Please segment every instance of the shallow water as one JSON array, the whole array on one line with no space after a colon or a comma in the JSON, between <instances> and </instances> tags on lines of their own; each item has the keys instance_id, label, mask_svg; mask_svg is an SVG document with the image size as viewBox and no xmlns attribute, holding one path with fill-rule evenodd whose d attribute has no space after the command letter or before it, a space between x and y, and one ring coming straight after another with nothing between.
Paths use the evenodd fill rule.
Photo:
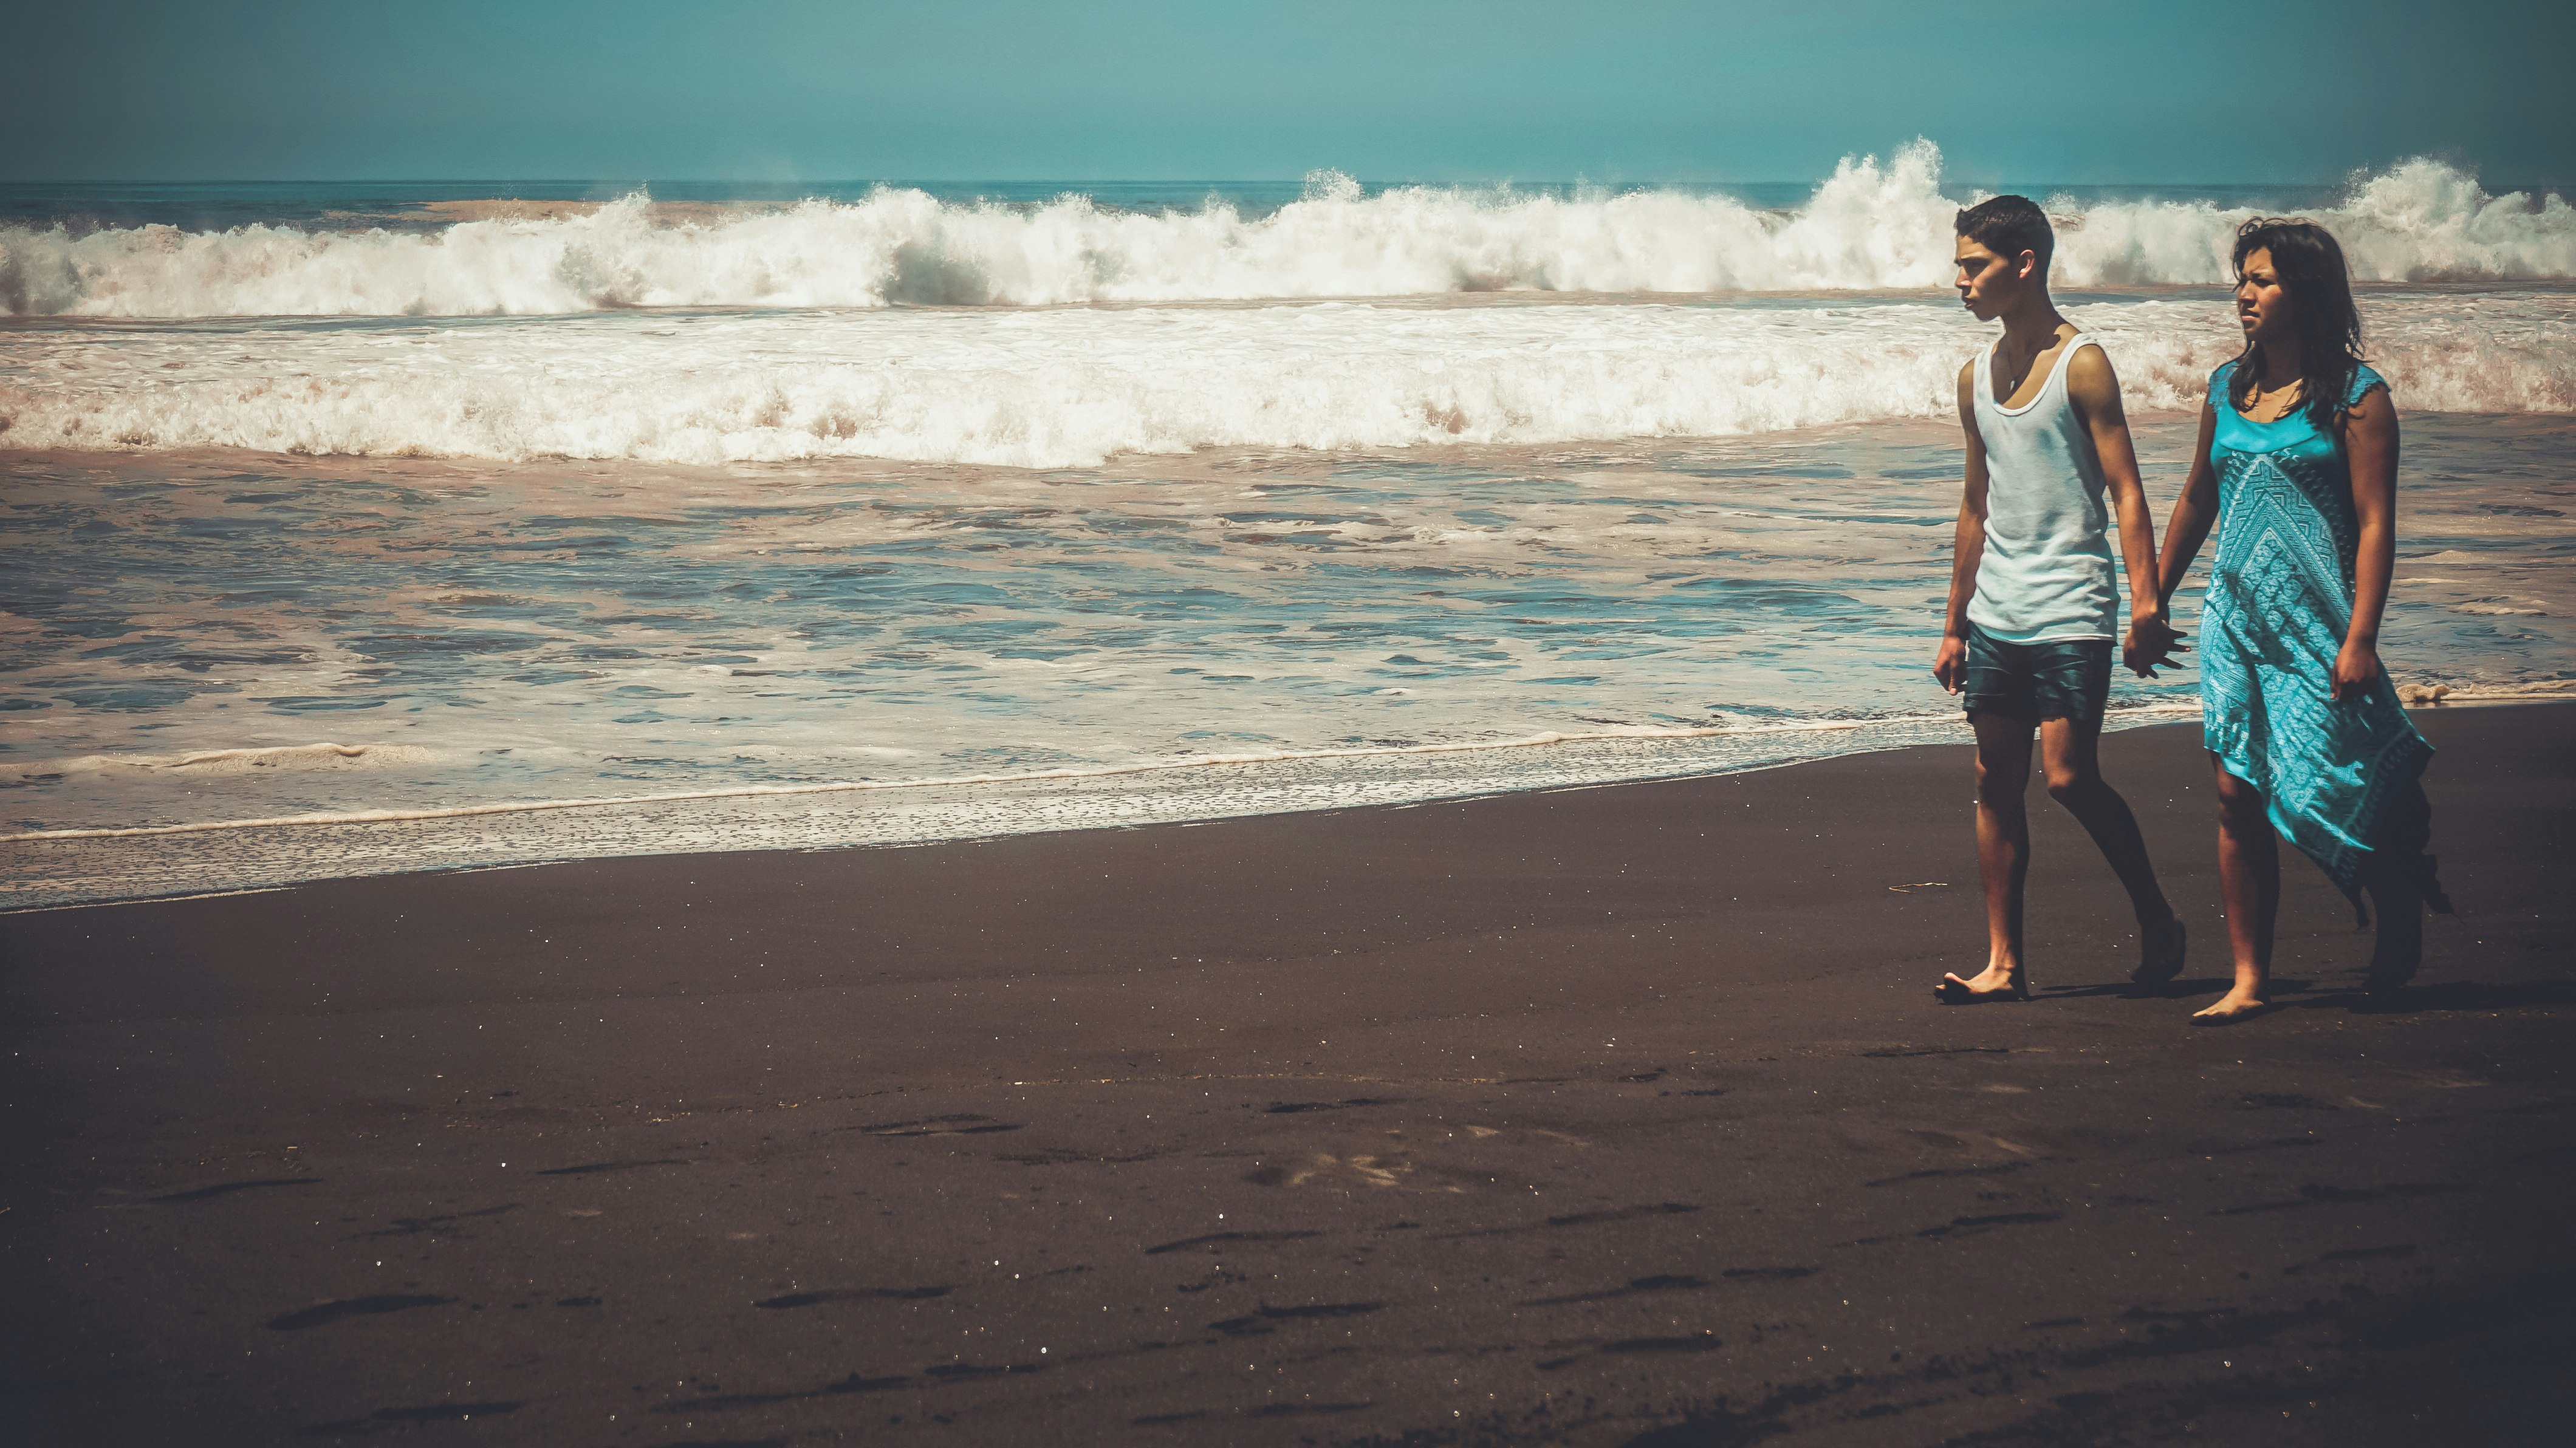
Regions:
<instances>
[{"instance_id":1,"label":"shallow water","mask_svg":"<svg viewBox=\"0 0 2576 1448\"><path fill-rule=\"evenodd\" d=\"M11 460L0 808L16 832L119 829L320 814L447 812L520 803L1114 771L1228 757L1231 783L1144 776L1071 785L946 784L948 795L1023 803L901 807L968 832L1147 811L1178 791L1223 814L1289 793L1311 805L1687 771L1908 741L1954 725L1925 669L1944 591L1959 453L1950 427L1891 422L1727 441L1579 449L1450 449L1438 456L1245 453L1046 473L878 464L715 469L189 455L19 454ZM2403 557L2386 650L2397 679L2489 695L2548 691L2576 678L2576 421L2430 414L2408 418ZM2157 512L2170 505L2189 423L2168 415L2138 425ZM2135 720L2192 707L2193 675L2119 682L2113 703ZM877 801L862 832L897 834ZM1494 749L1551 734L1590 743Z\"/></svg>"},{"instance_id":2,"label":"shallow water","mask_svg":"<svg viewBox=\"0 0 2576 1448\"><path fill-rule=\"evenodd\" d=\"M234 815L386 808L736 786L1108 767L1187 756L1487 742L1528 736L1920 712L1915 616L1937 605L1955 487L1955 446L1938 429L1898 428L1714 447L1374 458L1288 453L1044 474L949 468L699 470L290 460L239 454L121 460L54 455L18 470L10 611L42 631L15 641L20 708L5 725L22 829L183 822L217 799ZM369 753L244 756L326 740Z\"/></svg>"},{"instance_id":3,"label":"shallow water","mask_svg":"<svg viewBox=\"0 0 2576 1448\"><path fill-rule=\"evenodd\" d=\"M811 197L509 200L481 187L0 194L0 607L0 888L19 904L258 885L324 874L654 849L837 845L1402 800L1737 768L1958 735L1954 706L1927 679L1958 495L1957 367L1991 336L1944 293L1951 211L1932 148L1844 165L1800 200L1689 190L1364 188L1330 175L1289 192L978 200L893 188ZM2415 160L2360 179L2321 208L2353 245L2372 351L2407 415L2401 562L2386 655L2401 682L2518 698L2576 681L2576 525L2576 214L2557 196L2489 195L2460 169ZM2222 290L2226 237L2255 197L2057 196L2060 301L2119 367L2162 520L2206 374L2238 347ZM2117 723L2187 715L2189 672L2116 685Z\"/></svg>"}]
</instances>

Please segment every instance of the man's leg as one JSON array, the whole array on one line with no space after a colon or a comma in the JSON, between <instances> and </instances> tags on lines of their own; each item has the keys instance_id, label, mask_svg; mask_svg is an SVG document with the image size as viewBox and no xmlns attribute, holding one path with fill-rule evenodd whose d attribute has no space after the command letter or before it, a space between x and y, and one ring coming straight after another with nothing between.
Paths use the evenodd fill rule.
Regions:
<instances>
[{"instance_id":1,"label":"man's leg","mask_svg":"<svg viewBox=\"0 0 2576 1448\"><path fill-rule=\"evenodd\" d=\"M2217 1002L2195 1014L2196 1018L2222 1020L2260 1009L2265 1004L2279 890L2278 838L2268 817L2266 799L2254 786L2232 774L2212 755L2220 804L2219 869L2234 969L2234 986Z\"/></svg>"},{"instance_id":2,"label":"man's leg","mask_svg":"<svg viewBox=\"0 0 2576 1448\"><path fill-rule=\"evenodd\" d=\"M2101 777L2098 765L2099 715L2047 718L2041 725L2043 767L2050 795L2073 814L2103 854L2130 897L2146 959L2136 978L2141 980L2170 979L2180 968L2179 923L2157 880L2140 831L2124 798Z\"/></svg>"},{"instance_id":3,"label":"man's leg","mask_svg":"<svg viewBox=\"0 0 2576 1448\"><path fill-rule=\"evenodd\" d=\"M2033 724L1989 709L1971 716L1978 747L1976 834L1990 939L1989 963L1977 977L1944 976L1974 994L2011 994L2027 989L2022 954L2023 899L2029 844L2024 798L2030 771Z\"/></svg>"},{"instance_id":4,"label":"man's leg","mask_svg":"<svg viewBox=\"0 0 2576 1448\"><path fill-rule=\"evenodd\" d=\"M2367 988L2376 995L2388 993L2412 979L2421 963L2425 908L2433 877L2433 861L2424 853L2430 839L2430 806L2420 783L2404 792L2390 807L2362 882L2376 906L2377 928Z\"/></svg>"}]
</instances>

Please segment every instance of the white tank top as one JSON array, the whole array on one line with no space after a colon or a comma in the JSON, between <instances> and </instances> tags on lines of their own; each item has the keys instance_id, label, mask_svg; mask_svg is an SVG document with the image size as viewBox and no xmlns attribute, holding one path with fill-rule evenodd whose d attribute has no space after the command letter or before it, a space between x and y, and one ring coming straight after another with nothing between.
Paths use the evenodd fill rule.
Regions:
<instances>
[{"instance_id":1,"label":"white tank top","mask_svg":"<svg viewBox=\"0 0 2576 1448\"><path fill-rule=\"evenodd\" d=\"M1974 415L1987 457L1988 481L1985 545L1967 615L1970 622L1997 639L2015 642L2116 638L2118 595L2109 539L2104 477L2091 438L2067 395L2066 373L2076 352L2099 343L2081 332L2067 341L2037 396L2020 409L1995 402L1990 348L1979 354L1974 366Z\"/></svg>"}]
</instances>

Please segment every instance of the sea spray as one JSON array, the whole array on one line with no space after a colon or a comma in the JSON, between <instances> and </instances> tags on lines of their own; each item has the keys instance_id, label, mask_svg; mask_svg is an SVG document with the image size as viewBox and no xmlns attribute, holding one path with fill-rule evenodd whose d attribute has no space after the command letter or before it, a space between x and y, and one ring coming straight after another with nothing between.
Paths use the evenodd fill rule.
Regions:
<instances>
[{"instance_id":1,"label":"sea spray","mask_svg":"<svg viewBox=\"0 0 2576 1448\"><path fill-rule=\"evenodd\" d=\"M1316 173L1301 199L1261 216L1214 199L1194 211L1124 212L1074 194L1037 206L940 201L916 189L886 187L854 203L818 200L660 226L641 192L581 216L464 221L435 232L330 232L260 224L207 233L160 226L95 230L0 228L0 309L10 314L118 317L532 315L650 307L879 307L896 304L1005 306L1431 295L1486 291L1678 293L1937 289L1948 280L1954 198L1942 194L1939 149L1921 140L1887 157L1846 158L1800 207L1772 212L1729 197L1650 188L1562 197L1503 188L1395 187L1370 195L1340 173ZM2355 179L2339 204L2317 215L2342 238L2359 277L2372 281L2576 278L2576 211L2560 195L2488 194L2466 170L2417 158ZM2201 201L2083 203L2057 197L2059 285L2211 283L2226 280L2229 240L2247 212Z\"/></svg>"}]
</instances>

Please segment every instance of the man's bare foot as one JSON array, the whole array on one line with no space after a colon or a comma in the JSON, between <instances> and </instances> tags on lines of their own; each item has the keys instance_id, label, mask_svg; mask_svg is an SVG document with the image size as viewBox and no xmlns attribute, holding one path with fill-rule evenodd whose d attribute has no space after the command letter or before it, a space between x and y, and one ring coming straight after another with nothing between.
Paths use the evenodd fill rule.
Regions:
<instances>
[{"instance_id":1,"label":"man's bare foot","mask_svg":"<svg viewBox=\"0 0 2576 1448\"><path fill-rule=\"evenodd\" d=\"M2232 989L2218 1001L2194 1014L2192 1020L2205 1025L2226 1024L2262 1013L2268 1009L2269 1003L2261 992L2240 985Z\"/></svg>"},{"instance_id":2,"label":"man's bare foot","mask_svg":"<svg viewBox=\"0 0 2576 1448\"><path fill-rule=\"evenodd\" d=\"M1946 1004L1969 1004L1993 1001L2026 1001L2030 998L2026 973L2020 969L1991 964L1975 978L1963 978L1954 973L1946 973L1935 989L1936 998Z\"/></svg>"},{"instance_id":3,"label":"man's bare foot","mask_svg":"<svg viewBox=\"0 0 2576 1448\"><path fill-rule=\"evenodd\" d=\"M2142 962L2131 974L2131 982L2142 985L2160 984L2173 980L2181 973L2186 960L2187 931L2179 916L2173 916L2162 931L2142 938Z\"/></svg>"}]
</instances>

